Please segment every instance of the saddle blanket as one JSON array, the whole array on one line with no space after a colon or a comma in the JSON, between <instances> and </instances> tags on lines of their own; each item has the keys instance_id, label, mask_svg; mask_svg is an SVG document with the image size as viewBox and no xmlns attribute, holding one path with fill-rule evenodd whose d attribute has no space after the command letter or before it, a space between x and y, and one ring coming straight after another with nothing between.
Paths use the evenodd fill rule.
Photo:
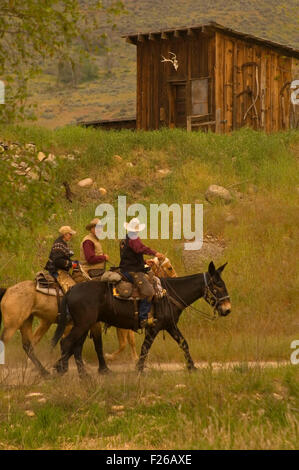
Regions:
<instances>
[{"instance_id":1,"label":"saddle blanket","mask_svg":"<svg viewBox=\"0 0 299 470\"><path fill-rule=\"evenodd\" d=\"M36 280L36 291L40 292L47 295L53 296L57 297L57 292L55 287L56 283L55 279L46 271L41 271L36 274L35 282ZM59 286L59 295L63 297L63 293L60 287Z\"/></svg>"},{"instance_id":2,"label":"saddle blanket","mask_svg":"<svg viewBox=\"0 0 299 470\"><path fill-rule=\"evenodd\" d=\"M57 297L57 293L55 288L53 288L41 287L37 282L36 287L36 291L48 295ZM61 289L59 287L59 296L63 297L64 294L63 293Z\"/></svg>"}]
</instances>

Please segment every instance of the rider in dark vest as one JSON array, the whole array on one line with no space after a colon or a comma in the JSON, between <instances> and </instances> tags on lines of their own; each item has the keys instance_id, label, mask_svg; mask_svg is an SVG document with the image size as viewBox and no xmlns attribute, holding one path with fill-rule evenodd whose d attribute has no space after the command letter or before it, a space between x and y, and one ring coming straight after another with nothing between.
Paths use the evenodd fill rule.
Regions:
<instances>
[{"instance_id":1,"label":"rider in dark vest","mask_svg":"<svg viewBox=\"0 0 299 470\"><path fill-rule=\"evenodd\" d=\"M125 240L122 240L120 244L120 268L122 272L138 289L141 298L139 306L139 313L140 327L153 326L154 322L153 318L147 318L151 308L151 301L154 294L154 290L145 273L145 262L143 256L145 254L164 259L164 255L144 245L143 244L137 234L144 229L145 224L141 224L137 218L133 218L129 223L125 223L124 225L128 233Z\"/></svg>"}]
</instances>

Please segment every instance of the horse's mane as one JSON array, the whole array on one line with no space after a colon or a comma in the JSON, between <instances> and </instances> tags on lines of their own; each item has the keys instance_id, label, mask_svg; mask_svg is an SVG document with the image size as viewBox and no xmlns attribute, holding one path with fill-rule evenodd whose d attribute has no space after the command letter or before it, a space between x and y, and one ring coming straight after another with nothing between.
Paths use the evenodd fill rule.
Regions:
<instances>
[{"instance_id":1,"label":"horse's mane","mask_svg":"<svg viewBox=\"0 0 299 470\"><path fill-rule=\"evenodd\" d=\"M174 284L180 282L180 281L189 279L190 280L197 279L198 277L199 276L203 274L204 273L196 273L198 274L193 274L185 276L176 277L172 278L168 277L164 278L161 278L161 281L165 280L168 284L169 281Z\"/></svg>"}]
</instances>

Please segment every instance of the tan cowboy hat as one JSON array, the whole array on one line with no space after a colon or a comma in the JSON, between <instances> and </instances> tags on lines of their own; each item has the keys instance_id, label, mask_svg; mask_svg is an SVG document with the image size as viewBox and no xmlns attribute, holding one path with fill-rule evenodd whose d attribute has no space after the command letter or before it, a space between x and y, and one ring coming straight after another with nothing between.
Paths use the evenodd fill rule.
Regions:
<instances>
[{"instance_id":1,"label":"tan cowboy hat","mask_svg":"<svg viewBox=\"0 0 299 470\"><path fill-rule=\"evenodd\" d=\"M63 235L64 235L68 233L72 234L73 235L77 234L76 233L76 231L75 231L69 226L62 226L61 228L60 226L59 233Z\"/></svg>"},{"instance_id":2,"label":"tan cowboy hat","mask_svg":"<svg viewBox=\"0 0 299 470\"><path fill-rule=\"evenodd\" d=\"M91 229L92 228L98 225L102 226L100 219L96 218L95 218L86 226L86 230L90 231Z\"/></svg>"},{"instance_id":3,"label":"tan cowboy hat","mask_svg":"<svg viewBox=\"0 0 299 470\"><path fill-rule=\"evenodd\" d=\"M129 223L125 222L124 224L124 228L129 232L139 232L143 230L145 228L145 224L140 224L140 222L138 218L133 218Z\"/></svg>"}]
</instances>

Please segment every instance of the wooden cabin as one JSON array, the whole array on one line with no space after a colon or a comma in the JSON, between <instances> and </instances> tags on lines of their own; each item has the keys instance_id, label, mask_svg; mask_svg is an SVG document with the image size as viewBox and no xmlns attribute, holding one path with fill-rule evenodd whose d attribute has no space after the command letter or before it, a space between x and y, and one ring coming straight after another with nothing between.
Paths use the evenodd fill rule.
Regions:
<instances>
[{"instance_id":1,"label":"wooden cabin","mask_svg":"<svg viewBox=\"0 0 299 470\"><path fill-rule=\"evenodd\" d=\"M227 28L213 22L207 24L147 33L137 33L126 35L126 41L137 46L137 101L136 128L147 130L163 127L181 127L190 130L212 130L222 134L246 126L271 132L291 128L294 108L291 104L291 83L295 78L295 69L299 59L299 50Z\"/></svg>"}]
</instances>

